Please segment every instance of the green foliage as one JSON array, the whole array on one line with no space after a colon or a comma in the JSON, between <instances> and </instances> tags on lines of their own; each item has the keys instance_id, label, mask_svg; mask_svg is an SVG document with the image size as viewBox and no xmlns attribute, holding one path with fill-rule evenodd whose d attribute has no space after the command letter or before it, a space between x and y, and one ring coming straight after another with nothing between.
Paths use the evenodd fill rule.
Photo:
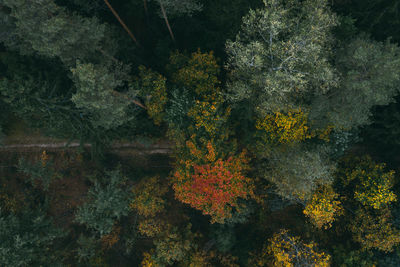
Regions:
<instances>
[{"instance_id":1,"label":"green foliage","mask_svg":"<svg viewBox=\"0 0 400 267\"><path fill-rule=\"evenodd\" d=\"M88 114L95 127L102 127L106 129L114 128L121 125L130 120L132 115L128 113L127 109L130 103L130 101L113 90L123 85L124 77L126 71L122 69L122 66L118 66L112 71L104 65L83 64L78 61L76 67L71 69L73 76L74 83L77 88L77 92L73 95L71 99L78 108L85 110Z\"/></svg>"},{"instance_id":2,"label":"green foliage","mask_svg":"<svg viewBox=\"0 0 400 267\"><path fill-rule=\"evenodd\" d=\"M41 186L46 191L48 190L51 183L54 179L59 177L59 174L54 170L52 161L47 161L47 159L42 157L41 160L34 163L26 161L24 158L20 158L17 167L19 172L25 174L28 178L33 187ZM42 155L46 155L45 151Z\"/></svg>"},{"instance_id":3,"label":"green foliage","mask_svg":"<svg viewBox=\"0 0 400 267\"><path fill-rule=\"evenodd\" d=\"M18 0L3 0L2 4L11 9L10 13L2 9L1 17L12 25L13 29L9 32L2 41L12 49L17 49L23 54L31 54L35 52L41 55L49 57L58 57L66 64L73 64L77 58L83 59L90 57L95 49L99 47L105 32L105 25L100 24L97 18L87 18L72 14L62 7L58 6L51 0L38 1Z\"/></svg>"},{"instance_id":4,"label":"green foliage","mask_svg":"<svg viewBox=\"0 0 400 267\"><path fill-rule=\"evenodd\" d=\"M9 214L7 215L0 211L0 266L57 266L61 265L56 245L58 239L62 238L65 234L65 230L57 229L42 211L24 211L20 214Z\"/></svg>"},{"instance_id":5,"label":"green foliage","mask_svg":"<svg viewBox=\"0 0 400 267\"><path fill-rule=\"evenodd\" d=\"M376 261L372 252L363 250L355 250L349 245L345 246L341 245L339 246L334 246L332 256L334 266L349 267L370 267L376 265Z\"/></svg>"},{"instance_id":6,"label":"green foliage","mask_svg":"<svg viewBox=\"0 0 400 267\"><path fill-rule=\"evenodd\" d=\"M230 82L228 86L230 100L236 103L246 100L252 103L256 111L264 115L268 112L273 112L297 107L297 102L306 99L311 95L324 93L337 83L335 71L328 61L331 38L329 31L336 23L336 18L328 9L326 1L322 0L292 1L266 0L264 9L251 10L249 14L243 18L243 22L241 30L234 41L227 41L226 50L228 54L228 69L230 73Z\"/></svg>"},{"instance_id":7,"label":"green foliage","mask_svg":"<svg viewBox=\"0 0 400 267\"><path fill-rule=\"evenodd\" d=\"M87 228L94 230L102 236L108 234L112 231L115 222L123 216L127 215L129 211L129 193L121 187L126 179L122 175L119 170L115 170L106 173L106 177L104 177L104 185L97 181L94 184L89 190L88 195L88 201L83 204L83 206L79 207L75 216L75 221L81 224L85 224Z\"/></svg>"},{"instance_id":8,"label":"green foliage","mask_svg":"<svg viewBox=\"0 0 400 267\"><path fill-rule=\"evenodd\" d=\"M155 249L155 253L152 258L156 262L162 266L170 265L177 261L181 261L187 257L192 249L197 246L193 243L195 236L190 229L192 225L188 225L185 229L178 230L177 228L173 228L168 232L161 238L154 241Z\"/></svg>"},{"instance_id":9,"label":"green foliage","mask_svg":"<svg viewBox=\"0 0 400 267\"><path fill-rule=\"evenodd\" d=\"M301 147L296 146L273 150L268 158L269 163L265 166L259 168L261 176L275 184L277 193L284 198L291 200L296 200L305 201L309 199L314 191L321 185L332 183L334 166L327 158L324 148L319 148L309 151Z\"/></svg>"},{"instance_id":10,"label":"green foliage","mask_svg":"<svg viewBox=\"0 0 400 267\"><path fill-rule=\"evenodd\" d=\"M372 107L378 105L386 105L394 101L393 97L398 93L398 84L400 80L400 50L398 46L389 42L383 43L376 42L369 40L364 37L359 37L352 41L337 54L336 65L338 70L341 74L342 78L339 86L322 97L316 98L310 116L317 121L322 120L342 130L347 130L371 123L370 119Z\"/></svg>"}]
</instances>

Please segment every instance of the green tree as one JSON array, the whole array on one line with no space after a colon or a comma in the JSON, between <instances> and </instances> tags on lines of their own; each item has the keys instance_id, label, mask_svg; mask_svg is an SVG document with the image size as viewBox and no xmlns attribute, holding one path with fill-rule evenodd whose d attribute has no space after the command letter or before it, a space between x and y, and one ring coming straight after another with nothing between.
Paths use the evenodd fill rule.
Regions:
<instances>
[{"instance_id":1,"label":"green tree","mask_svg":"<svg viewBox=\"0 0 400 267\"><path fill-rule=\"evenodd\" d=\"M329 64L330 46L332 39L330 32L331 28L336 25L336 18L330 11L325 0L290 1L270 0L264 0L265 8L250 11L248 15L243 18L242 27L235 41L227 41L226 48L228 59L227 67L230 74L230 80L228 84L229 98L234 104L243 101L251 104L255 111L263 116L270 112L281 111L286 111L291 108L297 108L298 102L308 99L312 96L325 93L333 86L337 84L337 79L334 68Z\"/></svg>"},{"instance_id":2,"label":"green tree","mask_svg":"<svg viewBox=\"0 0 400 267\"><path fill-rule=\"evenodd\" d=\"M96 180L92 188L89 189L88 196L88 200L80 207L78 209L75 215L75 221L86 226L86 227L95 231L102 236L108 234L112 231L115 222L123 216L127 215L129 211L129 193L121 187L125 180L125 179L118 169L113 171L107 172L103 184L99 181Z\"/></svg>"},{"instance_id":3,"label":"green tree","mask_svg":"<svg viewBox=\"0 0 400 267\"><path fill-rule=\"evenodd\" d=\"M39 210L33 211L24 211L19 214L5 214L0 209L0 266L61 266L60 251L57 245L57 241L65 235L65 230L60 229L55 227L51 220L45 216L44 212Z\"/></svg>"},{"instance_id":4,"label":"green tree","mask_svg":"<svg viewBox=\"0 0 400 267\"><path fill-rule=\"evenodd\" d=\"M330 124L339 129L348 130L370 123L371 107L379 105L386 105L394 101L393 97L398 93L398 84L400 80L400 49L396 44L375 42L363 37L359 37L349 43L337 53L336 66L342 78L338 87L331 90L322 96L314 99L310 115L311 120L321 121L325 124Z\"/></svg>"},{"instance_id":5,"label":"green tree","mask_svg":"<svg viewBox=\"0 0 400 267\"><path fill-rule=\"evenodd\" d=\"M295 147L286 147L281 149L277 149L271 152L268 158L268 163L264 163L258 167L261 176L272 182L276 187L277 193L284 198L297 201L304 202L311 198L314 191L321 185L329 185L333 180L333 172L335 168L334 164L330 162L324 150L320 148L309 150L306 148L297 146Z\"/></svg>"},{"instance_id":6,"label":"green tree","mask_svg":"<svg viewBox=\"0 0 400 267\"><path fill-rule=\"evenodd\" d=\"M119 70L117 65L117 70L111 71L103 65L82 64L78 61L76 67L71 69L75 86L77 87L77 92L73 95L71 99L77 107L87 112L95 127L101 127L108 129L117 127L132 119L132 114L129 114L128 107L131 102L129 99L123 97L115 91L116 88L123 85L123 80L117 74L123 75L125 73Z\"/></svg>"},{"instance_id":7,"label":"green tree","mask_svg":"<svg viewBox=\"0 0 400 267\"><path fill-rule=\"evenodd\" d=\"M23 54L31 54L36 53L43 56L60 58L62 62L68 65L73 65L78 58L83 59L93 56L96 49L101 47L100 44L105 36L106 26L100 23L97 18L86 18L75 14L71 14L66 8L56 5L54 1L50 0L40 1L16 0L5 0L1 3L10 9L1 8L1 14L2 20L7 22L11 30L6 34L2 36L2 42L8 47L12 49L17 49Z\"/></svg>"}]
</instances>

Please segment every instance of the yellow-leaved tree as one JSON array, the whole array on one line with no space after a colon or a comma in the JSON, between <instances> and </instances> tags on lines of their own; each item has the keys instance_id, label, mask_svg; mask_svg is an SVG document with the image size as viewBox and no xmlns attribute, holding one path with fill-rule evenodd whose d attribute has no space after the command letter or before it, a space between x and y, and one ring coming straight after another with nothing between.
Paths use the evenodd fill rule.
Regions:
<instances>
[{"instance_id":1,"label":"yellow-leaved tree","mask_svg":"<svg viewBox=\"0 0 400 267\"><path fill-rule=\"evenodd\" d=\"M333 222L337 217L343 213L343 208L341 207L341 203L338 199L339 195L335 193L331 185L325 185L327 186L322 186L316 190L306 205L303 212L311 221L316 227L320 229L322 228L327 229L331 227Z\"/></svg>"},{"instance_id":2,"label":"yellow-leaved tree","mask_svg":"<svg viewBox=\"0 0 400 267\"><path fill-rule=\"evenodd\" d=\"M292 236L287 232L289 231L284 229L274 235L269 241L269 245L264 247L263 252L254 262L258 266L266 266L289 267L307 266L320 267L326 267L330 266L330 256L324 252L319 252L315 243L305 243L298 237Z\"/></svg>"}]
</instances>

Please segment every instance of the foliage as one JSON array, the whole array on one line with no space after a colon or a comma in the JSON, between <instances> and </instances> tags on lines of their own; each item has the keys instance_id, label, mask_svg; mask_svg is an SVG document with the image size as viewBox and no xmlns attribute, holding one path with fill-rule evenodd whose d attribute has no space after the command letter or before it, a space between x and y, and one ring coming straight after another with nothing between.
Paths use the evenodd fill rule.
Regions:
<instances>
[{"instance_id":1,"label":"foliage","mask_svg":"<svg viewBox=\"0 0 400 267\"><path fill-rule=\"evenodd\" d=\"M274 234L274 236L270 239L270 243L265 253L270 253L274 258L273 262L274 266L283 266L287 267L304 266L319 266L321 267L330 265L330 255L323 252L318 252L315 244L311 243L307 244L302 242L299 237L294 237L289 235L287 230L282 230L278 233ZM265 262L261 261L257 264L260 266L265 266Z\"/></svg>"},{"instance_id":2,"label":"foliage","mask_svg":"<svg viewBox=\"0 0 400 267\"><path fill-rule=\"evenodd\" d=\"M321 185L331 184L333 176L334 165L327 159L325 150L323 147L319 147L309 150L298 146L295 147L272 150L269 159L270 163L265 168L259 167L262 176L276 185L277 193L282 197L290 200L305 201L311 198L312 193Z\"/></svg>"},{"instance_id":3,"label":"foliage","mask_svg":"<svg viewBox=\"0 0 400 267\"><path fill-rule=\"evenodd\" d=\"M122 85L123 81L118 75L118 71L110 72L105 66L89 64L83 64L78 61L76 67L71 69L73 76L74 83L77 88L77 92L71 98L77 107L88 112L88 114L96 127L102 127L106 129L117 127L131 119L127 111L128 106L130 102L129 100L118 95L115 98L115 88Z\"/></svg>"},{"instance_id":4,"label":"foliage","mask_svg":"<svg viewBox=\"0 0 400 267\"><path fill-rule=\"evenodd\" d=\"M43 211L38 210L34 211L23 211L19 214L11 213L7 215L0 210L0 265L5 266L47 266L51 265L56 266L61 263L57 250L57 241L65 235L65 230L58 229L53 224L45 215Z\"/></svg>"},{"instance_id":5,"label":"foliage","mask_svg":"<svg viewBox=\"0 0 400 267\"><path fill-rule=\"evenodd\" d=\"M27 161L23 158L20 158L17 167L19 172L23 173L23 174L27 175L30 182L34 187L38 186L42 186L45 191L48 190L51 183L55 178L59 178L59 174L54 170L52 161L48 157L46 151L43 151L40 160L35 163L31 163Z\"/></svg>"},{"instance_id":6,"label":"foliage","mask_svg":"<svg viewBox=\"0 0 400 267\"><path fill-rule=\"evenodd\" d=\"M241 30L234 41L227 41L226 46L226 51L228 55L227 67L230 72L230 82L228 86L231 101L235 103L247 101L253 105L255 111L265 117L268 112L285 111L297 107L296 102L305 99L314 94L318 95L325 92L337 84L337 80L334 69L329 63L328 58L330 53L329 47L332 40L329 30L336 25L336 17L328 10L327 1L321 0L294 1L264 0L265 8L250 11L243 19Z\"/></svg>"},{"instance_id":7,"label":"foliage","mask_svg":"<svg viewBox=\"0 0 400 267\"><path fill-rule=\"evenodd\" d=\"M140 181L137 185L132 188L133 195L133 199L130 205L132 209L137 210L138 214L143 216L150 217L164 210L166 201L163 197L166 193L168 189L162 185L159 177L155 176L156 177L146 178Z\"/></svg>"},{"instance_id":8,"label":"foliage","mask_svg":"<svg viewBox=\"0 0 400 267\"><path fill-rule=\"evenodd\" d=\"M100 47L100 44L105 35L106 26L99 23L98 19L82 17L70 12L64 8L56 5L54 1L48 0L31 2L27 0L5 0L1 3L11 9L11 13L6 13L4 8L1 13L1 17L7 21L12 29L2 36L1 41L12 49L18 49L21 54L31 54L36 52L37 54L49 57L58 57L65 63L69 65L75 63L76 58L84 59L92 56L95 49Z\"/></svg>"},{"instance_id":9,"label":"foliage","mask_svg":"<svg viewBox=\"0 0 400 267\"><path fill-rule=\"evenodd\" d=\"M359 37L349 42L337 53L336 66L342 77L339 87L324 95L318 98L315 98L310 117L318 121L322 120L331 124L336 128L343 130L347 130L371 123L370 118L372 107L378 105L386 105L394 101L393 97L398 93L398 83L400 79L400 72L398 71L400 64L399 47L395 44L388 42L382 43L369 40L364 37Z\"/></svg>"},{"instance_id":10,"label":"foliage","mask_svg":"<svg viewBox=\"0 0 400 267\"><path fill-rule=\"evenodd\" d=\"M190 224L179 232L177 228L174 228L167 232L165 234L163 237L154 241L155 247L155 253L153 257L156 263L162 265L170 265L176 261L181 261L187 257L189 253L196 245L193 243L195 236L190 230L191 226Z\"/></svg>"},{"instance_id":11,"label":"foliage","mask_svg":"<svg viewBox=\"0 0 400 267\"><path fill-rule=\"evenodd\" d=\"M85 224L87 228L92 229L102 236L110 233L113 229L115 221L128 214L129 210L129 198L128 193L121 186L124 182L125 179L122 175L119 170L115 170L106 173L106 181L103 186L99 181L95 181L93 187L89 189L88 196L88 201L83 204L83 206L79 207L75 216L75 221L81 224Z\"/></svg>"},{"instance_id":12,"label":"foliage","mask_svg":"<svg viewBox=\"0 0 400 267\"><path fill-rule=\"evenodd\" d=\"M289 111L286 113L276 112L273 114L267 114L262 121L257 119L256 128L261 131L262 137L263 142L267 143L278 144L284 144L303 141L312 137L312 133L311 133L307 124L307 115L300 109L297 110Z\"/></svg>"},{"instance_id":13,"label":"foliage","mask_svg":"<svg viewBox=\"0 0 400 267\"><path fill-rule=\"evenodd\" d=\"M172 76L174 83L192 89L197 95L202 96L213 95L213 92L218 91L216 88L219 84L217 76L219 74L220 70L212 51L208 53L202 53L198 49L196 52L192 53L191 57L186 59L179 54L173 54L170 59L171 63L169 64L178 66L180 67ZM185 62L183 65L181 61ZM184 66L179 66L181 64Z\"/></svg>"},{"instance_id":14,"label":"foliage","mask_svg":"<svg viewBox=\"0 0 400 267\"><path fill-rule=\"evenodd\" d=\"M155 124L158 125L162 122L164 115L164 108L167 102L167 97L166 78L159 74L150 70L149 70L142 66L139 66L139 72L140 92L143 97L145 97L145 103L148 115L153 119Z\"/></svg>"},{"instance_id":15,"label":"foliage","mask_svg":"<svg viewBox=\"0 0 400 267\"><path fill-rule=\"evenodd\" d=\"M386 252L392 251L394 247L400 244L400 233L398 229L393 226L392 222L391 214L388 209L384 209L380 211L372 211L364 209L357 210L355 218L352 222L350 228L353 234L353 239L361 244L364 249L377 249Z\"/></svg>"},{"instance_id":16,"label":"foliage","mask_svg":"<svg viewBox=\"0 0 400 267\"><path fill-rule=\"evenodd\" d=\"M175 196L181 201L190 205L195 208L200 210L207 215L211 215L211 222L217 222L221 223L232 216L232 207L239 209L237 202L239 198L246 199L252 195L252 183L251 179L245 177L243 173L247 168L248 160L243 151L238 157L232 156L226 160L216 159L214 148L212 144L208 142L208 152L203 159L200 151L193 147L192 153L200 159L208 161L206 164L198 165L194 162L186 161L182 168L177 169L173 176L174 184ZM193 144L188 141L188 145Z\"/></svg>"},{"instance_id":17,"label":"foliage","mask_svg":"<svg viewBox=\"0 0 400 267\"><path fill-rule=\"evenodd\" d=\"M316 227L320 229L322 228L327 229L331 227L337 216L343 214L343 209L340 205L342 204L338 199L338 194L334 192L333 188L330 186L324 186L316 190L311 199L307 204L303 212L312 222Z\"/></svg>"},{"instance_id":18,"label":"foliage","mask_svg":"<svg viewBox=\"0 0 400 267\"><path fill-rule=\"evenodd\" d=\"M354 198L359 201L364 205L376 209L380 209L397 200L397 197L391 189L393 187L394 179L394 171L386 171L386 164L382 163L378 164L373 161L370 156L365 156L362 158L357 158L353 159L352 168L346 169L345 178L345 183L355 183Z\"/></svg>"}]
</instances>

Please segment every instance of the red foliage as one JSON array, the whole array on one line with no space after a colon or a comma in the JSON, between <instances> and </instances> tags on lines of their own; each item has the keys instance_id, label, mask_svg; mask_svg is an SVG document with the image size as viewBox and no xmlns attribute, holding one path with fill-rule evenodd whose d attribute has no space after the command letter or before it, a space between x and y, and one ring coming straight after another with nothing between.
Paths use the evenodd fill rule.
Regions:
<instances>
[{"instance_id":1,"label":"red foliage","mask_svg":"<svg viewBox=\"0 0 400 267\"><path fill-rule=\"evenodd\" d=\"M186 180L184 176L189 173L178 170L175 174L175 179L182 181L173 185L176 192L176 197L183 202L188 204L195 208L203 211L203 213L212 216L212 222L222 222L227 218L231 217L232 206L237 208L237 198L246 198L253 194L253 190L250 179L245 177L242 172L247 166L247 160L243 152L239 157L230 157L226 160L219 159L214 162L202 165L193 165L193 171Z\"/></svg>"}]
</instances>

